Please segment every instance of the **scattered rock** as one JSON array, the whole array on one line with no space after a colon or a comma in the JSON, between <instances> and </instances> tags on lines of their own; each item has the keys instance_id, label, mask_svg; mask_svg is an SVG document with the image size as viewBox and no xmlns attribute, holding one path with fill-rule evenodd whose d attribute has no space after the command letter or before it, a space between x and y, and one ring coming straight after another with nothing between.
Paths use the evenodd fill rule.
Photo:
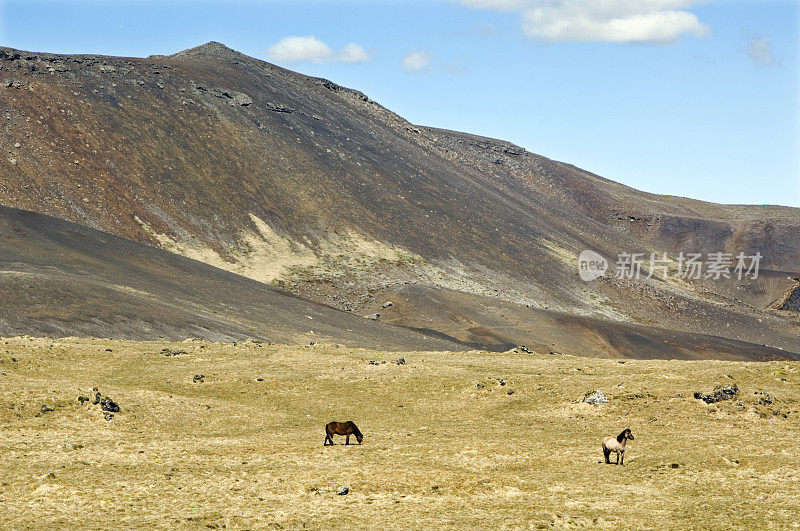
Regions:
<instances>
[{"instance_id":1,"label":"scattered rock","mask_svg":"<svg viewBox=\"0 0 800 531\"><path fill-rule=\"evenodd\" d=\"M728 386L716 386L713 392L709 394L703 394L699 391L695 391L693 395L695 399L699 399L709 404L727 400L734 398L738 393L738 388L736 384Z\"/></svg>"},{"instance_id":2,"label":"scattered rock","mask_svg":"<svg viewBox=\"0 0 800 531\"><path fill-rule=\"evenodd\" d=\"M341 86L333 82L326 79L317 79L316 84L324 87L332 91L337 92L343 88Z\"/></svg>"},{"instance_id":3,"label":"scattered rock","mask_svg":"<svg viewBox=\"0 0 800 531\"><path fill-rule=\"evenodd\" d=\"M230 106L250 106L253 102L251 97L244 93L231 90L215 88L211 88L210 93L213 96L225 100ZM195 90L202 93L209 91L204 85L196 85ZM163 88L163 84L159 83L160 88Z\"/></svg>"},{"instance_id":4,"label":"scattered rock","mask_svg":"<svg viewBox=\"0 0 800 531\"><path fill-rule=\"evenodd\" d=\"M603 403L608 403L609 399L605 395L604 393L598 390L591 390L586 393L582 401L588 403L595 405Z\"/></svg>"},{"instance_id":5,"label":"scattered rock","mask_svg":"<svg viewBox=\"0 0 800 531\"><path fill-rule=\"evenodd\" d=\"M336 493L338 494L336 495L347 495L349 492L349 486L347 485L345 485L338 488Z\"/></svg>"},{"instance_id":6,"label":"scattered rock","mask_svg":"<svg viewBox=\"0 0 800 531\"><path fill-rule=\"evenodd\" d=\"M753 393L756 395L761 395L758 400L758 404L761 405L769 405L773 404L774 400L768 393L761 391L757 391Z\"/></svg>"},{"instance_id":7,"label":"scattered rock","mask_svg":"<svg viewBox=\"0 0 800 531\"><path fill-rule=\"evenodd\" d=\"M522 345L518 347L519 351L523 352L524 353L534 353L529 348L524 345Z\"/></svg>"},{"instance_id":8,"label":"scattered rock","mask_svg":"<svg viewBox=\"0 0 800 531\"><path fill-rule=\"evenodd\" d=\"M244 106L248 106L252 104L253 100L247 95L243 93L239 92L235 92L230 102L233 105Z\"/></svg>"},{"instance_id":9,"label":"scattered rock","mask_svg":"<svg viewBox=\"0 0 800 531\"><path fill-rule=\"evenodd\" d=\"M175 350L173 350L169 348L164 348L160 351L166 356L176 356L184 354L186 354L186 351L181 349Z\"/></svg>"},{"instance_id":10,"label":"scattered rock","mask_svg":"<svg viewBox=\"0 0 800 531\"><path fill-rule=\"evenodd\" d=\"M193 383L203 383L204 381L205 375L201 374L197 374L193 376Z\"/></svg>"},{"instance_id":11,"label":"scattered rock","mask_svg":"<svg viewBox=\"0 0 800 531\"><path fill-rule=\"evenodd\" d=\"M501 386L505 386L506 384L505 380L501 378L496 379Z\"/></svg>"},{"instance_id":12,"label":"scattered rock","mask_svg":"<svg viewBox=\"0 0 800 531\"><path fill-rule=\"evenodd\" d=\"M113 419L114 417L114 415L112 413L108 412L104 412L104 416L105 420L109 421Z\"/></svg>"},{"instance_id":13,"label":"scattered rock","mask_svg":"<svg viewBox=\"0 0 800 531\"><path fill-rule=\"evenodd\" d=\"M267 108L272 111L276 112L287 113L292 113L297 110L289 107L288 107L272 102L267 102Z\"/></svg>"},{"instance_id":14,"label":"scattered rock","mask_svg":"<svg viewBox=\"0 0 800 531\"><path fill-rule=\"evenodd\" d=\"M381 363L385 363L385 361L381 362L379 362L375 360L370 360L369 359L368 364L373 365L380 365Z\"/></svg>"},{"instance_id":15,"label":"scattered rock","mask_svg":"<svg viewBox=\"0 0 800 531\"><path fill-rule=\"evenodd\" d=\"M43 414L54 411L54 408L53 408L46 404L42 404L40 408L41 415L42 414Z\"/></svg>"},{"instance_id":16,"label":"scattered rock","mask_svg":"<svg viewBox=\"0 0 800 531\"><path fill-rule=\"evenodd\" d=\"M105 396L100 403L102 411L113 412L119 412L120 410L119 405L110 398Z\"/></svg>"},{"instance_id":17,"label":"scattered rock","mask_svg":"<svg viewBox=\"0 0 800 531\"><path fill-rule=\"evenodd\" d=\"M84 404L85 402L89 402L91 399L89 397L83 396L79 396L77 400L80 402L78 403Z\"/></svg>"},{"instance_id":18,"label":"scattered rock","mask_svg":"<svg viewBox=\"0 0 800 531\"><path fill-rule=\"evenodd\" d=\"M13 158L8 158L9 162L13 165L16 166L18 163L17 159Z\"/></svg>"},{"instance_id":19,"label":"scattered rock","mask_svg":"<svg viewBox=\"0 0 800 531\"><path fill-rule=\"evenodd\" d=\"M18 142L17 142L14 144L14 148L18 149L21 148L21 144Z\"/></svg>"},{"instance_id":20,"label":"scattered rock","mask_svg":"<svg viewBox=\"0 0 800 531\"><path fill-rule=\"evenodd\" d=\"M382 306L383 309L388 308L393 306L393 302L391 301L386 301Z\"/></svg>"},{"instance_id":21,"label":"scattered rock","mask_svg":"<svg viewBox=\"0 0 800 531\"><path fill-rule=\"evenodd\" d=\"M371 320L378 320L380 317L380 313L376 313L369 315L367 318Z\"/></svg>"},{"instance_id":22,"label":"scattered rock","mask_svg":"<svg viewBox=\"0 0 800 531\"><path fill-rule=\"evenodd\" d=\"M394 363L398 365L402 365L406 364L406 361L403 356L399 358L390 360Z\"/></svg>"}]
</instances>

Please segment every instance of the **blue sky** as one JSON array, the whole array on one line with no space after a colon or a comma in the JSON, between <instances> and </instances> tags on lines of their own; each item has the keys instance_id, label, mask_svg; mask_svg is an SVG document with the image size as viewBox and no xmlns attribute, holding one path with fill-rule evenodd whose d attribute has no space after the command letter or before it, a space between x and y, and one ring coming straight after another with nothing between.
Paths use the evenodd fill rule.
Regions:
<instances>
[{"instance_id":1,"label":"blue sky","mask_svg":"<svg viewBox=\"0 0 800 531\"><path fill-rule=\"evenodd\" d=\"M311 75L322 76L357 89L415 123L465 131L513 141L534 152L572 164L642 190L726 203L781 204L800 207L800 1L628 0L561 0L297 1L146 2L117 0L83 1L0 1L0 44L25 50L139 56L171 53L215 39L239 51Z\"/></svg>"}]
</instances>

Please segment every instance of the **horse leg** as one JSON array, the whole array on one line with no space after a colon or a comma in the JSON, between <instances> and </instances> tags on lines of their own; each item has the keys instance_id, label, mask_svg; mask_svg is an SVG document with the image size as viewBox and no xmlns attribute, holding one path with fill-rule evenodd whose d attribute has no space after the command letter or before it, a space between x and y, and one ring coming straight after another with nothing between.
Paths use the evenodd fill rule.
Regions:
<instances>
[{"instance_id":1,"label":"horse leg","mask_svg":"<svg viewBox=\"0 0 800 531\"><path fill-rule=\"evenodd\" d=\"M347 434L346 437L346 445L349 445L349 434Z\"/></svg>"},{"instance_id":2,"label":"horse leg","mask_svg":"<svg viewBox=\"0 0 800 531\"><path fill-rule=\"evenodd\" d=\"M606 464L610 464L610 450L603 446L603 450L605 461Z\"/></svg>"},{"instance_id":3,"label":"horse leg","mask_svg":"<svg viewBox=\"0 0 800 531\"><path fill-rule=\"evenodd\" d=\"M325 446L329 444L329 440L330 441L330 445L333 445L333 442L329 434L326 433L324 442L323 446Z\"/></svg>"},{"instance_id":4,"label":"horse leg","mask_svg":"<svg viewBox=\"0 0 800 531\"><path fill-rule=\"evenodd\" d=\"M623 465L624 463L624 452L621 452L620 457L620 465Z\"/></svg>"},{"instance_id":5,"label":"horse leg","mask_svg":"<svg viewBox=\"0 0 800 531\"><path fill-rule=\"evenodd\" d=\"M620 453L618 450L616 453L616 464L619 465L620 459Z\"/></svg>"}]
</instances>

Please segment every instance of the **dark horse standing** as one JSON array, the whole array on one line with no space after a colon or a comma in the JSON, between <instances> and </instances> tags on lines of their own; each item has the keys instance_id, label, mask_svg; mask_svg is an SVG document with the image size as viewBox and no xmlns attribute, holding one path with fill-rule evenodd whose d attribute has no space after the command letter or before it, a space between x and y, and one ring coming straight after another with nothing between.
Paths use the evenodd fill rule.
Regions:
<instances>
[{"instance_id":1,"label":"dark horse standing","mask_svg":"<svg viewBox=\"0 0 800 531\"><path fill-rule=\"evenodd\" d=\"M331 422L326 425L325 428L326 435L325 436L324 446L329 444L334 445L332 438L333 434L346 435L346 444L349 444L349 438L351 434L354 434L359 444L362 444L363 435L355 424L351 420L343 423L337 422Z\"/></svg>"}]
</instances>

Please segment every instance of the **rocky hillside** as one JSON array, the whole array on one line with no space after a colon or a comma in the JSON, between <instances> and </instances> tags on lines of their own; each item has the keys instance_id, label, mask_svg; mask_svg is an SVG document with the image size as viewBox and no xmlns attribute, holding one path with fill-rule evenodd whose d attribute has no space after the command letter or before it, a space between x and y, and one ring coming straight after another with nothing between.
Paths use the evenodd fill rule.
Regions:
<instances>
[{"instance_id":1,"label":"rocky hillside","mask_svg":"<svg viewBox=\"0 0 800 531\"><path fill-rule=\"evenodd\" d=\"M789 301L800 262L800 211L783 207L719 205L643 193L502 141L412 125L359 92L322 79L304 76L237 53L216 42L173 55L136 58L58 55L0 49L0 103L2 107L0 204L57 217L182 255L284 289L308 300L406 327L437 331L467 343L498 349L519 343L592 355L669 357L677 354L655 337L663 333L715 336L721 341L711 352L729 352L728 341L800 353L800 320ZM759 279L742 281L679 281L602 279L586 284L577 277L577 255L584 249L596 250L611 260L620 252L720 252L763 254ZM610 332L621 326L636 330L642 341L616 341ZM736 350L730 356L751 357Z\"/></svg>"}]
</instances>

